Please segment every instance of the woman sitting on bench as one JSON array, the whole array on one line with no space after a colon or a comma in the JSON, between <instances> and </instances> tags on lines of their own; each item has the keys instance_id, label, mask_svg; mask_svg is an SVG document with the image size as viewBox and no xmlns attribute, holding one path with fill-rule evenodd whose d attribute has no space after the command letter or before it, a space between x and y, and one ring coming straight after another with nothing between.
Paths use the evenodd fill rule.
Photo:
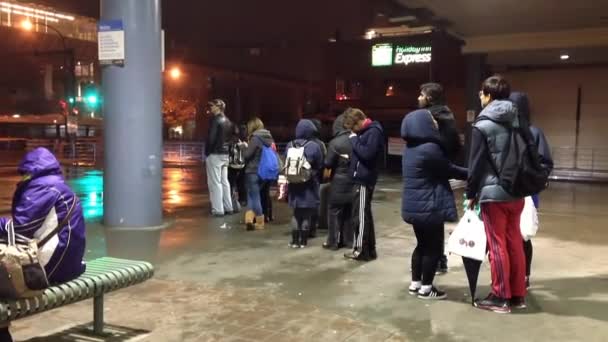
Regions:
<instances>
[{"instance_id":1,"label":"woman sitting on bench","mask_svg":"<svg viewBox=\"0 0 608 342\"><path fill-rule=\"evenodd\" d=\"M85 271L85 264L83 258L85 250L85 221L79 199L65 182L59 162L51 152L44 148L37 148L27 154L18 167L18 172L23 178L18 184L13 197L11 218L0 218L0 237L6 237L7 233L6 228L12 218L15 233L28 238L41 238L47 231L55 229L59 223L64 221L74 201L76 201L66 225L39 250L39 262L44 266L49 282L55 284L66 282L75 279ZM0 329L0 341L10 340L10 335L7 327Z\"/></svg>"}]
</instances>

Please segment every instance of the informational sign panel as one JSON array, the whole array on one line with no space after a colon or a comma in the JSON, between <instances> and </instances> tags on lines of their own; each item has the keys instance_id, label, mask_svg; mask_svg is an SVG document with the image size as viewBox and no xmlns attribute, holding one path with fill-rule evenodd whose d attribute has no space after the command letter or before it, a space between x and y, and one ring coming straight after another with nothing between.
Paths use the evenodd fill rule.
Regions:
<instances>
[{"instance_id":1,"label":"informational sign panel","mask_svg":"<svg viewBox=\"0 0 608 342\"><path fill-rule=\"evenodd\" d=\"M407 66L413 64L419 64L430 63L432 59L432 46L402 45L387 43L385 44L377 44L372 46L372 66L376 67L391 66Z\"/></svg>"},{"instance_id":2,"label":"informational sign panel","mask_svg":"<svg viewBox=\"0 0 608 342\"><path fill-rule=\"evenodd\" d=\"M402 156L402 153L405 146L405 141L401 138L393 137L389 137L388 142L388 153L389 155L398 156Z\"/></svg>"},{"instance_id":3,"label":"informational sign panel","mask_svg":"<svg viewBox=\"0 0 608 342\"><path fill-rule=\"evenodd\" d=\"M125 34L122 20L105 20L98 23L98 48L99 60L101 65L118 65L123 66L125 59Z\"/></svg>"},{"instance_id":4,"label":"informational sign panel","mask_svg":"<svg viewBox=\"0 0 608 342\"><path fill-rule=\"evenodd\" d=\"M391 66L393 63L393 48L392 44L380 44L372 46L372 66Z\"/></svg>"}]
</instances>

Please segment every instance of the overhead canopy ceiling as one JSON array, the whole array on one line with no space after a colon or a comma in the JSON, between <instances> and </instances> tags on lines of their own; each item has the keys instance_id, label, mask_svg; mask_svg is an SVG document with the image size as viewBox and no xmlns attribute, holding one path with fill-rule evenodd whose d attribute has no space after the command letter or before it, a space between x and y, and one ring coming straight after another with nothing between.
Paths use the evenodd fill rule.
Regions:
<instances>
[{"instance_id":1,"label":"overhead canopy ceiling","mask_svg":"<svg viewBox=\"0 0 608 342\"><path fill-rule=\"evenodd\" d=\"M397 0L400 4L413 8L425 8L433 12L436 17L447 19L451 24L450 29L464 37L536 32L557 31L608 26L608 0L575 1L571 0L527 0L523 1L503 0L459 0L455 1L435 0Z\"/></svg>"},{"instance_id":2,"label":"overhead canopy ceiling","mask_svg":"<svg viewBox=\"0 0 608 342\"><path fill-rule=\"evenodd\" d=\"M486 52L490 54L490 60L500 64L554 64L557 52L571 52L576 63L576 55L586 56L580 60L606 61L601 53L595 55L589 52L595 48L602 49L608 46L608 0L527 0L523 1L501 0L311 0L304 1L262 0L249 1L235 0L211 1L165 0L163 4L164 22L169 42L192 47L253 47L316 44L337 36L344 40L358 39L370 28L377 28L379 33L395 34L422 27L443 28L467 41L466 52ZM95 17L99 16L99 0L36 0L62 10ZM535 46L534 42L550 42L541 46ZM580 38L585 44L574 44ZM570 40L562 40L562 36L568 36ZM502 47L495 41L504 41Z\"/></svg>"}]
</instances>

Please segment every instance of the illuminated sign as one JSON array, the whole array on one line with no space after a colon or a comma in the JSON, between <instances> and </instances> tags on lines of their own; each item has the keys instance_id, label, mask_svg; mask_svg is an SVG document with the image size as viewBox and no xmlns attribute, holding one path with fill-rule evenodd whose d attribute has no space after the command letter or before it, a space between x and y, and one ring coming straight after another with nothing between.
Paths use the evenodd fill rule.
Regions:
<instances>
[{"instance_id":1,"label":"illuminated sign","mask_svg":"<svg viewBox=\"0 0 608 342\"><path fill-rule=\"evenodd\" d=\"M377 67L397 65L404 65L430 63L432 59L432 46L426 46L400 45L395 45L388 43L384 44L379 44L372 46L372 66Z\"/></svg>"},{"instance_id":2,"label":"illuminated sign","mask_svg":"<svg viewBox=\"0 0 608 342\"><path fill-rule=\"evenodd\" d=\"M389 66L393 65L393 44L379 44L372 47L372 66Z\"/></svg>"},{"instance_id":3,"label":"illuminated sign","mask_svg":"<svg viewBox=\"0 0 608 342\"><path fill-rule=\"evenodd\" d=\"M427 63L431 62L432 56L432 47L428 46L419 47L417 46L399 46L401 45L395 47L395 55L394 64L401 64L406 65L412 64Z\"/></svg>"}]
</instances>

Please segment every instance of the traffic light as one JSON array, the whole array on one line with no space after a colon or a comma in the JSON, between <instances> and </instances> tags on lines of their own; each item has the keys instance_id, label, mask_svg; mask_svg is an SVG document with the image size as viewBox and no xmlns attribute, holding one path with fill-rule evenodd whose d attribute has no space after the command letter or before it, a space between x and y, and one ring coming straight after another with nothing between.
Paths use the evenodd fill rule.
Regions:
<instances>
[{"instance_id":1,"label":"traffic light","mask_svg":"<svg viewBox=\"0 0 608 342\"><path fill-rule=\"evenodd\" d=\"M100 98L100 93L99 89L96 84L91 83L86 86L85 87L83 91L83 101L88 107L92 109L96 109L99 105L101 101Z\"/></svg>"}]
</instances>

